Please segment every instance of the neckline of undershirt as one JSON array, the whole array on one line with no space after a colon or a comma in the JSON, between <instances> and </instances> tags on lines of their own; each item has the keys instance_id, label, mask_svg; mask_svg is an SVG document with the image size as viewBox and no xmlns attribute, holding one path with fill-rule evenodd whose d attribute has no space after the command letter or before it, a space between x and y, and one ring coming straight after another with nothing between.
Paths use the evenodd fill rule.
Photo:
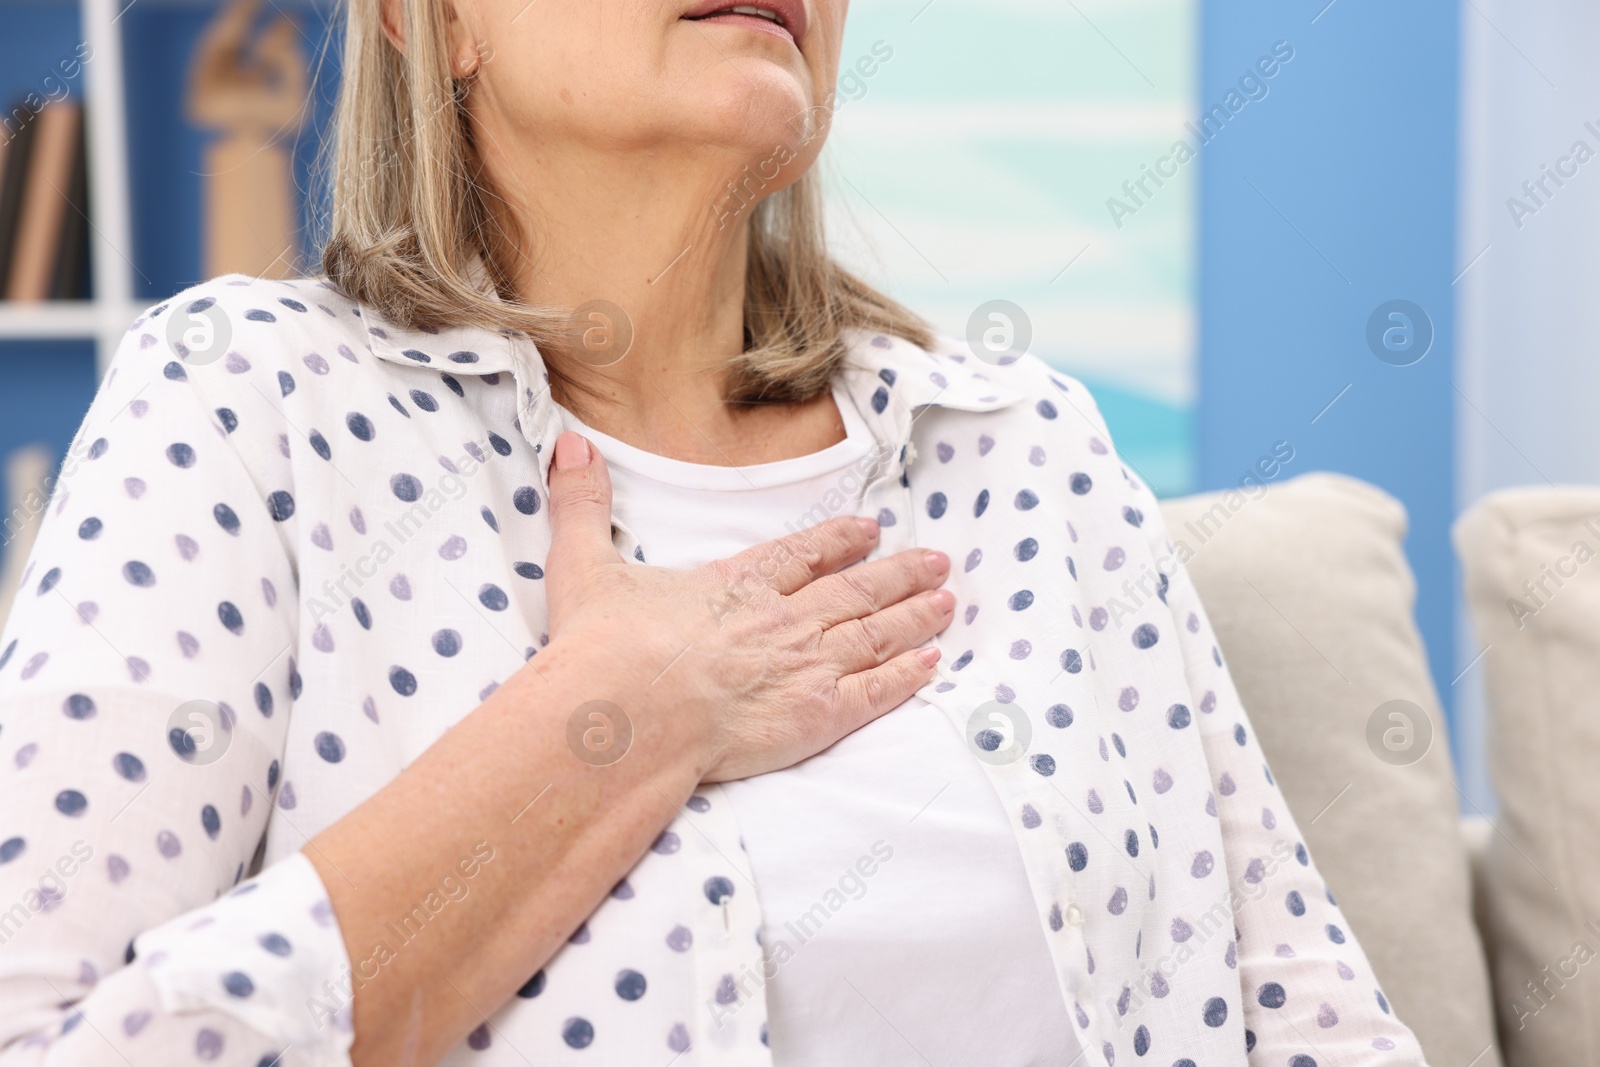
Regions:
<instances>
[{"instance_id":1,"label":"neckline of undershirt","mask_svg":"<svg viewBox=\"0 0 1600 1067\"><path fill-rule=\"evenodd\" d=\"M695 463L667 457L641 449L589 427L566 407L559 408L568 428L582 434L594 444L611 468L619 468L669 486L693 490L732 491L773 488L832 473L870 453L873 443L869 428L849 397L836 386L832 392L846 431L846 439L819 451L773 462L738 467Z\"/></svg>"}]
</instances>

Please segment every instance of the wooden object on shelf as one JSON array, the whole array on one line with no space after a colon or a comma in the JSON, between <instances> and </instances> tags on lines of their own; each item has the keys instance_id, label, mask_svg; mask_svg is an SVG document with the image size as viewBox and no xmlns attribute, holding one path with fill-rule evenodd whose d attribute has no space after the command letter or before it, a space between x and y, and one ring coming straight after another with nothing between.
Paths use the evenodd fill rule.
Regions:
<instances>
[{"instance_id":1,"label":"wooden object on shelf","mask_svg":"<svg viewBox=\"0 0 1600 1067\"><path fill-rule=\"evenodd\" d=\"M75 160L81 141L82 105L68 98L47 103L29 124L37 127L23 183L20 212L5 294L7 300L32 301L45 300L51 295L66 216L73 209L69 202Z\"/></svg>"},{"instance_id":2,"label":"wooden object on shelf","mask_svg":"<svg viewBox=\"0 0 1600 1067\"><path fill-rule=\"evenodd\" d=\"M187 118L195 125L216 130L221 134L204 149L202 160L204 237L203 268L206 277L235 272L261 277L288 278L300 273L298 199L293 174L293 145L309 106L307 61L297 42L298 26L286 15L276 18L259 35L253 31L261 0L230 0L203 32L195 53L186 101Z\"/></svg>"}]
</instances>

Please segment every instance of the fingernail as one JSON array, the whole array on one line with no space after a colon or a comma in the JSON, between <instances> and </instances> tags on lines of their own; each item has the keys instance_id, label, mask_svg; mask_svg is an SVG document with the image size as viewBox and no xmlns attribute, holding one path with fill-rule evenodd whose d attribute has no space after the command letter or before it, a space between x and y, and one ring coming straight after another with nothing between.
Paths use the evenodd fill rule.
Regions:
<instances>
[{"instance_id":1,"label":"fingernail","mask_svg":"<svg viewBox=\"0 0 1600 1067\"><path fill-rule=\"evenodd\" d=\"M931 602L941 613L948 614L954 610L956 599L954 594L943 589L933 591L930 595Z\"/></svg>"},{"instance_id":2,"label":"fingernail","mask_svg":"<svg viewBox=\"0 0 1600 1067\"><path fill-rule=\"evenodd\" d=\"M948 557L943 553L932 549L924 552L924 558L927 565L936 572L942 573L948 569L949 564Z\"/></svg>"},{"instance_id":3,"label":"fingernail","mask_svg":"<svg viewBox=\"0 0 1600 1067\"><path fill-rule=\"evenodd\" d=\"M569 431L562 434L556 442L554 456L554 465L557 470L565 470L587 466L592 458L588 441L577 433Z\"/></svg>"},{"instance_id":4,"label":"fingernail","mask_svg":"<svg viewBox=\"0 0 1600 1067\"><path fill-rule=\"evenodd\" d=\"M869 537L873 537L877 536L879 528L878 522L872 518L858 516L856 520L864 534Z\"/></svg>"},{"instance_id":5,"label":"fingernail","mask_svg":"<svg viewBox=\"0 0 1600 1067\"><path fill-rule=\"evenodd\" d=\"M931 646L918 650L918 657L924 666L930 668L934 667L941 657L941 651L936 647Z\"/></svg>"}]
</instances>

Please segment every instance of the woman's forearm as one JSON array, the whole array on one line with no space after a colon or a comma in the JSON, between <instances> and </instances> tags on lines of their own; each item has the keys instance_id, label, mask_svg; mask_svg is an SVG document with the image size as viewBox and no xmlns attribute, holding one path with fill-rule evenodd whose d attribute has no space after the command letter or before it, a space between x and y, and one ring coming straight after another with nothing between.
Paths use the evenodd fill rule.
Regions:
<instances>
[{"instance_id":1,"label":"woman's forearm","mask_svg":"<svg viewBox=\"0 0 1600 1067\"><path fill-rule=\"evenodd\" d=\"M688 798L706 770L703 746L694 726L648 706L655 673L631 651L578 649L556 640L430 747L389 784L303 847L327 886L354 972L355 1064L432 1064L500 1006L548 960L639 859ZM449 903L422 923L406 921L417 904L446 880L457 889ZM569 720L577 712L594 748L569 745ZM613 721L590 719L593 710Z\"/></svg>"}]
</instances>

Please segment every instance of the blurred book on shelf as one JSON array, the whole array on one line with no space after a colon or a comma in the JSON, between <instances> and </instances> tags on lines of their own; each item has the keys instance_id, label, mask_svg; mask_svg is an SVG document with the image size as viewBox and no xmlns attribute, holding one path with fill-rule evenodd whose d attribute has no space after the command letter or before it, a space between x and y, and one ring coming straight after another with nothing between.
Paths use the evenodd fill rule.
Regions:
<instances>
[{"instance_id":1,"label":"blurred book on shelf","mask_svg":"<svg viewBox=\"0 0 1600 1067\"><path fill-rule=\"evenodd\" d=\"M28 166L36 124L31 120L34 113L21 103L7 112L6 131L9 135L0 147L0 298L4 298L9 286L12 252L16 242L16 235ZM13 133L11 126L12 118L20 118Z\"/></svg>"},{"instance_id":2,"label":"blurred book on shelf","mask_svg":"<svg viewBox=\"0 0 1600 1067\"><path fill-rule=\"evenodd\" d=\"M0 293L6 301L33 302L54 299L88 299L89 288L88 170L83 106L73 99L47 101L36 113L20 102L7 112L23 118L7 142L0 144Z\"/></svg>"}]
</instances>

